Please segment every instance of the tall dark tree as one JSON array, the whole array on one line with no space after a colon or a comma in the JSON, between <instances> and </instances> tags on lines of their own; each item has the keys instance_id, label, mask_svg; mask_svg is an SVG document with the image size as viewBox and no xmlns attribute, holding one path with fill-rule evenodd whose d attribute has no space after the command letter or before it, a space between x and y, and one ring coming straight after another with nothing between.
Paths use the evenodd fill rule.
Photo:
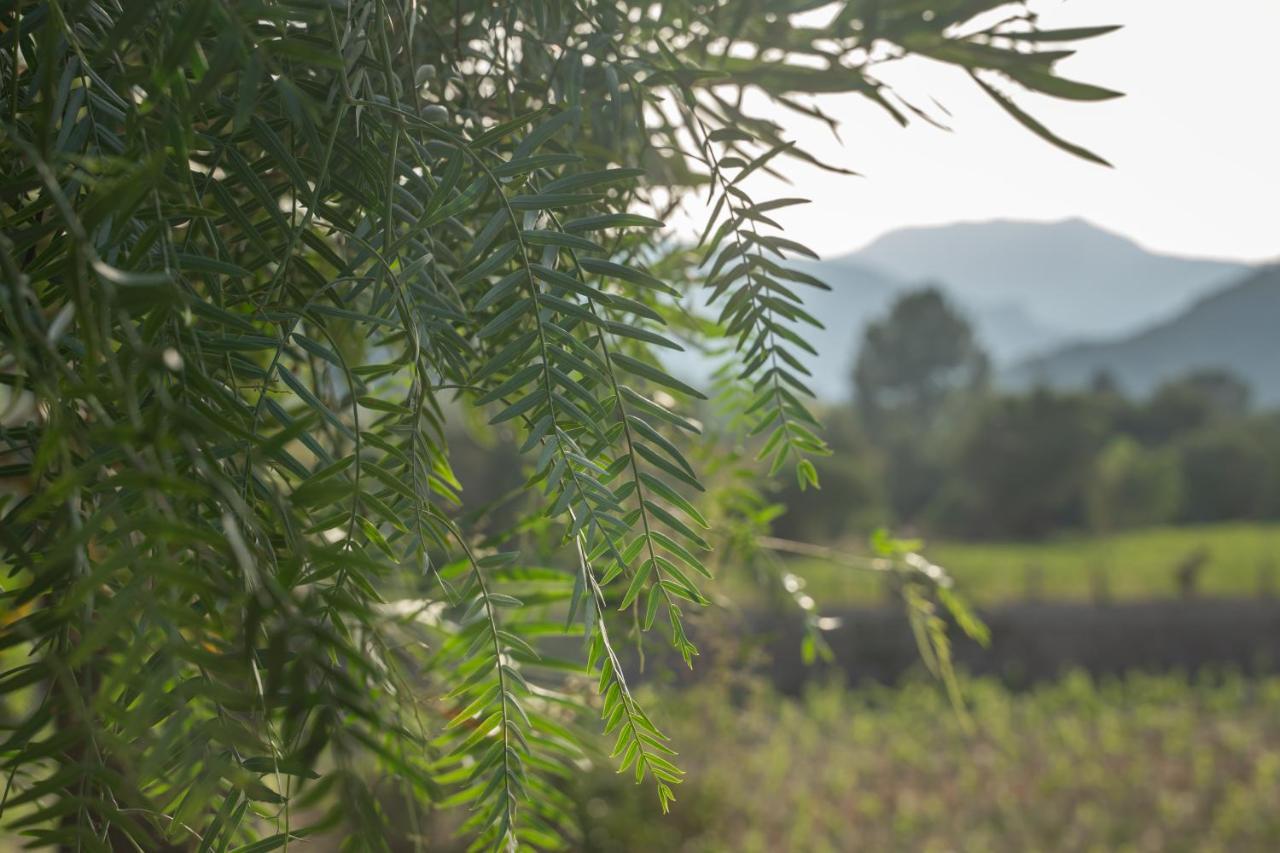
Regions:
<instances>
[{"instance_id":1,"label":"tall dark tree","mask_svg":"<svg viewBox=\"0 0 1280 853\"><path fill-rule=\"evenodd\" d=\"M885 454L888 498L896 521L915 521L936 496L947 475L945 455L975 401L987 384L989 362L968 322L935 286L905 294L894 303L887 317L868 326L853 369L855 404L869 437Z\"/></svg>"},{"instance_id":2,"label":"tall dark tree","mask_svg":"<svg viewBox=\"0 0 1280 853\"><path fill-rule=\"evenodd\" d=\"M935 285L904 295L895 302L886 318L867 327L853 371L855 401L873 435L882 436L889 429L923 433L931 430L948 403L959 396L970 395L982 389L988 380L989 362L970 325Z\"/></svg>"}]
</instances>

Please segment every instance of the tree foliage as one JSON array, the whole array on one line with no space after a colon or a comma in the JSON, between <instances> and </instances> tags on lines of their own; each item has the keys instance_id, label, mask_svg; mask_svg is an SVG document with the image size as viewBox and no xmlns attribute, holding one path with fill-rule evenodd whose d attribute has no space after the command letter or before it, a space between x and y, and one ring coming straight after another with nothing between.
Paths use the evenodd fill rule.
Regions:
<instances>
[{"instance_id":1,"label":"tree foliage","mask_svg":"<svg viewBox=\"0 0 1280 853\"><path fill-rule=\"evenodd\" d=\"M918 518L906 514L898 503L888 522L899 525L919 518L928 534L947 537L1034 538L1088 527L1098 533L1159 524L1276 518L1280 508L1273 482L1280 467L1280 446L1275 439L1276 412L1249 412L1245 385L1227 373L1196 372L1164 384L1146 399L1128 399L1100 381L1093 390L1064 392L1038 388L1018 393L988 394L961 417L945 417L931 435L909 436L897 446L877 447L893 499L916 488L921 500ZM824 484L823 493L839 504L859 500L862 493L838 478Z\"/></svg>"},{"instance_id":2,"label":"tree foliage","mask_svg":"<svg viewBox=\"0 0 1280 853\"><path fill-rule=\"evenodd\" d=\"M939 289L929 287L906 294L896 301L886 319L871 324L866 328L853 371L854 391L859 410L873 434L894 435L926 432L933 428L947 404L957 396L976 393L986 385L990 363L968 321L953 308Z\"/></svg>"},{"instance_id":3,"label":"tree foliage","mask_svg":"<svg viewBox=\"0 0 1280 853\"><path fill-rule=\"evenodd\" d=\"M1086 521L1086 491L1094 478L1096 461L1105 443L1108 425L1101 407L1084 394L1058 394L1039 388L1025 395L997 398L984 407L958 449L955 461L957 475L949 485L948 505L938 508L952 517L950 523L973 534L994 537L1034 538L1064 527L1082 527Z\"/></svg>"},{"instance_id":4,"label":"tree foliage","mask_svg":"<svg viewBox=\"0 0 1280 853\"><path fill-rule=\"evenodd\" d=\"M968 321L935 285L906 293L896 300L885 317L866 327L852 372L857 414L868 435L884 456L887 499L897 521L917 522L935 500L947 479L947 457L965 431L988 383L989 361Z\"/></svg>"},{"instance_id":5,"label":"tree foliage","mask_svg":"<svg viewBox=\"0 0 1280 853\"><path fill-rule=\"evenodd\" d=\"M1042 31L1024 10L984 1L838 3L821 28L787 18L817 4L778 0L662 4L264 0L30 0L7 6L0 35L0 379L3 383L3 704L3 823L33 844L82 849L271 850L318 831L341 831L353 849L386 847L378 777L415 802L470 808L466 831L478 847L554 847L572 827L559 781L575 773L582 748L569 723L583 700L557 672L585 667L539 651L546 635L580 634L599 713L622 769L654 784L664 805L682 777L666 739L629 689L619 641L660 623L679 655L694 659L683 611L707 604L699 478L682 450L700 427L683 410L699 393L665 372L658 354L684 338L726 337L735 346L751 429L771 470L788 466L816 486L811 457L826 451L806 402L803 289L821 285L786 261L809 251L781 233L772 213L798 200L752 198L747 177L812 159L756 108L755 93L791 112L834 124L807 95L856 91L901 120L935 116L875 79L875 63L910 53L957 66L1035 134L1085 157L1014 104L1008 86L1085 101L1115 95L1053 74L1064 44L1107 30ZM530 507L508 531L477 538L451 466L444 428L462 410L518 429ZM669 246L657 229L673 208L695 194L709 203L699 251ZM706 287L713 313L696 317L677 308L687 284ZM551 554L519 547L536 528Z\"/></svg>"},{"instance_id":6,"label":"tree foliage","mask_svg":"<svg viewBox=\"0 0 1280 853\"><path fill-rule=\"evenodd\" d=\"M1183 499L1178 459L1169 449L1146 450L1128 436L1120 436L1108 442L1099 453L1090 480L1085 486L1085 498L1088 521L1093 530L1106 533L1131 527L1152 526L1172 521Z\"/></svg>"}]
</instances>

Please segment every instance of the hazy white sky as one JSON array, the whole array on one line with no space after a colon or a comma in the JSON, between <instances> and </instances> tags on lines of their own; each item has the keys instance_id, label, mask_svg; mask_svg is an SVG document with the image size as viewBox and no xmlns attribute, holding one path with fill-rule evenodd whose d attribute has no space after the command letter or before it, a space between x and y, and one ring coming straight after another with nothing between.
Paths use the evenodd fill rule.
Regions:
<instances>
[{"instance_id":1,"label":"hazy white sky","mask_svg":"<svg viewBox=\"0 0 1280 853\"><path fill-rule=\"evenodd\" d=\"M1122 23L1121 31L1079 44L1079 54L1058 64L1062 74L1125 92L1126 98L1086 105L1018 92L1018 102L1058 134L1094 150L1116 166L1110 170L1079 161L1047 145L1016 124L959 72L934 63L913 60L881 66L879 75L905 92L935 96L951 113L952 134L918 123L901 130L889 117L860 98L840 96L821 101L825 111L841 119L843 145L821 126L805 124L789 113L777 113L799 141L817 156L859 171L864 177L842 177L790 164L791 188L763 176L751 185L753 196L802 195L815 203L784 211L783 225L826 257L854 250L883 233L903 226L1008 217L1041 220L1079 216L1131 237L1150 249L1180 254L1258 261L1280 256L1280 0L1222 0L1194 4L1185 0L1048 0L1032 3L1045 27Z\"/></svg>"}]
</instances>

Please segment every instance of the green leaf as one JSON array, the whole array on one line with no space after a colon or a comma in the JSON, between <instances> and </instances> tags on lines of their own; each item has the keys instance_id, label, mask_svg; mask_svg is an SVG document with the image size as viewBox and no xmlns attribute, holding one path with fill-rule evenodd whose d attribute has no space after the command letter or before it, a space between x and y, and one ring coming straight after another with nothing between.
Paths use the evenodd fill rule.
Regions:
<instances>
[{"instance_id":1,"label":"green leaf","mask_svg":"<svg viewBox=\"0 0 1280 853\"><path fill-rule=\"evenodd\" d=\"M619 606L619 610L624 610L631 606L643 589L646 581L652 573L654 566L653 561L645 561L635 572Z\"/></svg>"},{"instance_id":2,"label":"green leaf","mask_svg":"<svg viewBox=\"0 0 1280 853\"><path fill-rule=\"evenodd\" d=\"M616 364L636 376L648 379L657 384L679 392L696 399L706 399L706 396L694 388L670 376L659 368L620 353L612 353L611 360Z\"/></svg>"},{"instance_id":3,"label":"green leaf","mask_svg":"<svg viewBox=\"0 0 1280 853\"><path fill-rule=\"evenodd\" d=\"M1023 111L1007 96L985 82L975 74L971 72L970 76L988 96L1017 121L1036 135L1053 145L1080 158L1110 168L1110 163L1087 149L1069 142L1055 135L1039 122Z\"/></svg>"}]
</instances>

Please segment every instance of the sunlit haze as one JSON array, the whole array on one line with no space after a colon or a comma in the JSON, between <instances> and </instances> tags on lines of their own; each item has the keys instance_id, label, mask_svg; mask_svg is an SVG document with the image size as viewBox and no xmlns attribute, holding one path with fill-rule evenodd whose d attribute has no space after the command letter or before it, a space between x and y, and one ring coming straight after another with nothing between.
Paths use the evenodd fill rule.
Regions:
<instances>
[{"instance_id":1,"label":"sunlit haze","mask_svg":"<svg viewBox=\"0 0 1280 853\"><path fill-rule=\"evenodd\" d=\"M1018 103L1062 137L1092 149L1115 165L1108 170L1057 151L1017 125L959 71L928 60L914 59L879 66L877 75L923 105L935 97L950 113L951 134L919 122L902 131L883 111L856 95L829 97L819 102L824 110L841 121L841 143L822 125L773 106L760 108L788 128L799 143L821 159L856 170L862 177L835 176L810 166L788 164L791 186L762 175L752 185L753 196L801 195L814 203L782 212L781 222L825 257L856 250L881 234L906 226L1003 218L1045 220L1078 217L1132 238L1148 249L1175 254L1252 261L1280 257L1280 102L1273 89L1280 76L1280 53L1273 46L1280 29L1280 4L1271 0L1220 0L1208 6L1141 0L1074 0L1070 2L1032 2L1045 29L1109 23L1124 25L1119 32L1079 44L1079 54L1059 63L1062 75L1126 92L1126 98L1082 105L1010 89Z\"/></svg>"}]
</instances>

